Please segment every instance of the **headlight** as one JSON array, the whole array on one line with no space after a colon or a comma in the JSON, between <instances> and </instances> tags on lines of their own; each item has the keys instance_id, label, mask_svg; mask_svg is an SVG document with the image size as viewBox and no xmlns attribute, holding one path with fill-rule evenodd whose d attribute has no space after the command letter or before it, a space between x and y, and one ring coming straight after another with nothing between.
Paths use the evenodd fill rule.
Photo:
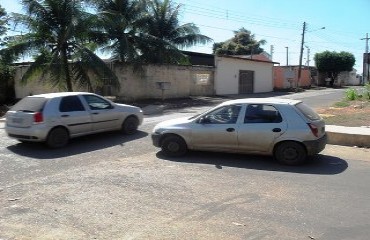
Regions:
<instances>
[{"instance_id":1,"label":"headlight","mask_svg":"<svg viewBox=\"0 0 370 240\"><path fill-rule=\"evenodd\" d=\"M165 130L162 128L158 127L154 127L153 132L154 133L160 134Z\"/></svg>"}]
</instances>

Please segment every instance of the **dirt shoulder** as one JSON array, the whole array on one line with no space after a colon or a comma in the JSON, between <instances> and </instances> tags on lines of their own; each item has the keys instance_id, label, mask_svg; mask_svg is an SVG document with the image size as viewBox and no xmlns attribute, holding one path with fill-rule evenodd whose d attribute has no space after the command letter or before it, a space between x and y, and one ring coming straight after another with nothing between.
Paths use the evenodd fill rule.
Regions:
<instances>
[{"instance_id":1,"label":"dirt shoulder","mask_svg":"<svg viewBox=\"0 0 370 240\"><path fill-rule=\"evenodd\" d=\"M370 101L349 101L347 102L341 102L334 106L333 107L316 109L316 110L324 119L327 125L334 125L352 127L364 127L362 126L370 127Z\"/></svg>"}]
</instances>

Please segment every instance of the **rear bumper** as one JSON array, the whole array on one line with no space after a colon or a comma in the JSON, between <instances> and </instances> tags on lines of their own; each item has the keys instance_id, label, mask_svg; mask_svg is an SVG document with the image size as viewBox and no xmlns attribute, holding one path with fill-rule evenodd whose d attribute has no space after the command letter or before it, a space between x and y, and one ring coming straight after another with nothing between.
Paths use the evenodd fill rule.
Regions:
<instances>
[{"instance_id":1,"label":"rear bumper","mask_svg":"<svg viewBox=\"0 0 370 240\"><path fill-rule=\"evenodd\" d=\"M15 127L5 126L5 130L8 136L19 140L29 141L38 142L45 141L47 136L48 131L45 127L40 125L38 126L34 125L34 126L26 128L21 128Z\"/></svg>"},{"instance_id":2,"label":"rear bumper","mask_svg":"<svg viewBox=\"0 0 370 240\"><path fill-rule=\"evenodd\" d=\"M322 151L325 147L327 143L327 134L326 134L320 138L316 140L309 141L305 141L302 143L306 146L307 152L307 153L309 156L314 155Z\"/></svg>"}]
</instances>

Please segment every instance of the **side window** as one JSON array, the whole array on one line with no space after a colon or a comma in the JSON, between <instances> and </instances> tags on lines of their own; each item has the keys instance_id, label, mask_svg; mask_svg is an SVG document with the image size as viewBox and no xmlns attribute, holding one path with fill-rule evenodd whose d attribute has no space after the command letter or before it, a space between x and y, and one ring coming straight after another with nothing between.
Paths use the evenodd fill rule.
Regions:
<instances>
[{"instance_id":1,"label":"side window","mask_svg":"<svg viewBox=\"0 0 370 240\"><path fill-rule=\"evenodd\" d=\"M241 109L241 105L231 105L227 106L224 106L217 109L207 114L203 119L204 119L203 123L214 124L234 124L236 123Z\"/></svg>"},{"instance_id":2,"label":"side window","mask_svg":"<svg viewBox=\"0 0 370 240\"><path fill-rule=\"evenodd\" d=\"M84 97L89 106L91 110L97 110L110 109L112 107L110 103L107 101L99 97L92 95L85 95L82 97Z\"/></svg>"},{"instance_id":3,"label":"side window","mask_svg":"<svg viewBox=\"0 0 370 240\"><path fill-rule=\"evenodd\" d=\"M62 98L60 103L59 110L61 112L66 112L81 111L85 111L85 110L78 96L67 96Z\"/></svg>"},{"instance_id":4,"label":"side window","mask_svg":"<svg viewBox=\"0 0 370 240\"><path fill-rule=\"evenodd\" d=\"M276 108L270 105L258 104L249 104L246 110L244 121L244 123L278 123L282 121L281 115L280 114Z\"/></svg>"}]
</instances>

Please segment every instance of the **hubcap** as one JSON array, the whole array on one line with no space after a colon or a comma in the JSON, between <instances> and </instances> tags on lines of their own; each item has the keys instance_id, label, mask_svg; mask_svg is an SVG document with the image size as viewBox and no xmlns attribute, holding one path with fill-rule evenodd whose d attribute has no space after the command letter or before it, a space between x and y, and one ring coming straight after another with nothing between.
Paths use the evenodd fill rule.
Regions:
<instances>
[{"instance_id":1,"label":"hubcap","mask_svg":"<svg viewBox=\"0 0 370 240\"><path fill-rule=\"evenodd\" d=\"M175 143L176 142L172 142L168 144L168 150L172 152L177 152L180 148L179 144Z\"/></svg>"}]
</instances>

